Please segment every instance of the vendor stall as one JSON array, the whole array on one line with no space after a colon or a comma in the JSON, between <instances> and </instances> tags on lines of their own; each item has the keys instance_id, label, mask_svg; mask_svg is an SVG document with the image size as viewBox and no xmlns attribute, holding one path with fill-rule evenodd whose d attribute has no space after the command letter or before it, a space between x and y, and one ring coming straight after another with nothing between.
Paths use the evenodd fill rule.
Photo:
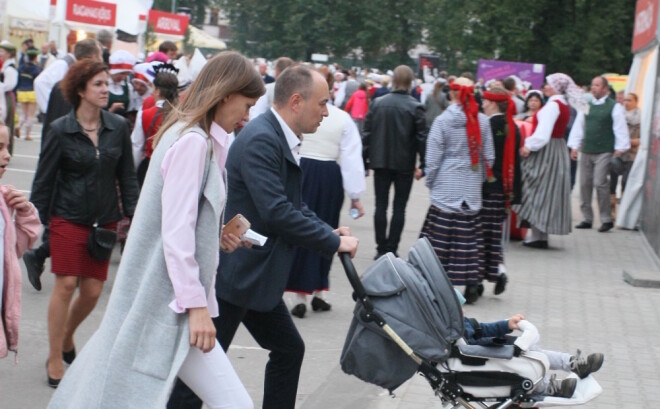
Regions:
<instances>
[{"instance_id":1,"label":"vendor stall","mask_svg":"<svg viewBox=\"0 0 660 409\"><path fill-rule=\"evenodd\" d=\"M26 39L31 38L37 48L48 40L49 22L49 6L50 0L10 1L5 1L4 5L5 9L4 12L0 11L0 24L2 28L0 31L0 38L8 39L19 51L22 42Z\"/></svg>"}]
</instances>

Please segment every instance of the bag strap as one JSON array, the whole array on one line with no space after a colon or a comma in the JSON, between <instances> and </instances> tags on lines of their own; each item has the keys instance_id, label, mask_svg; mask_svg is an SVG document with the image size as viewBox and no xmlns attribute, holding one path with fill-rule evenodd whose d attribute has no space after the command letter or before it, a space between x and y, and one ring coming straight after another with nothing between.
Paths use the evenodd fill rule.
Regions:
<instances>
[{"instance_id":1,"label":"bag strap","mask_svg":"<svg viewBox=\"0 0 660 409\"><path fill-rule=\"evenodd\" d=\"M213 150L213 146L212 141L210 136L207 136L207 153L204 171L202 182L200 189L199 200L201 205L201 201L208 177L209 172L212 158Z\"/></svg>"},{"instance_id":2,"label":"bag strap","mask_svg":"<svg viewBox=\"0 0 660 409\"><path fill-rule=\"evenodd\" d=\"M475 332L474 334L474 338L477 339L481 338L483 334L483 331L479 323L476 319L472 318L468 318L473 327Z\"/></svg>"}]
</instances>

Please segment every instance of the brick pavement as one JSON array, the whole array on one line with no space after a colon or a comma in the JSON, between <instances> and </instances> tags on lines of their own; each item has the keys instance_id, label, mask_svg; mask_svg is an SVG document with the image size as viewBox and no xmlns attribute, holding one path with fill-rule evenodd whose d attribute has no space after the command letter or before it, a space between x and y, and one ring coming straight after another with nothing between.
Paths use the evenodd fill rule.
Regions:
<instances>
[{"instance_id":1,"label":"brick pavement","mask_svg":"<svg viewBox=\"0 0 660 409\"><path fill-rule=\"evenodd\" d=\"M585 352L600 351L606 354L605 364L596 377L605 390L588 408L660 406L657 391L660 379L660 347L656 341L660 333L660 289L635 288L623 282L622 269L660 272L641 244L640 233L620 230L602 234L593 231L577 231L566 237L551 236L550 250L531 250L514 241L505 255L510 282L506 292L498 297L492 295L492 285L487 285L485 296L475 305L466 307L467 313L483 321L500 319L521 311L539 328L545 348L571 351L581 347ZM344 374L339 367L338 361L353 307L350 287L339 264L335 261L331 274L331 293L332 311L327 313L309 313L305 319L295 321L306 343L306 352L299 389L298 409L401 409L436 408L440 405L423 379L417 376L397 390L394 399L381 389ZM12 358L0 360L0 408L45 408L52 392L45 384L44 363L47 352L46 314L52 279L45 274L43 292L37 293L24 279L19 364L14 367ZM264 366L268 355L241 328L228 355L257 406L261 406ZM348 208L342 209L342 222L348 224L360 239L360 249L355 261L358 271L363 271L370 264L375 253L371 216L373 209L372 179L368 179L368 190L363 200L368 216L354 221L347 216ZM400 253L403 257L418 236L428 205L428 192L421 182L416 182L409 202ZM31 143L18 142L17 155L10 166L24 171L8 171L1 183L11 183L23 190L30 190L32 175L28 171L35 168L39 140ZM119 259L115 254L104 293L96 309L81 327L76 337L78 348L82 347L102 317ZM573 197L574 219L580 221L576 197Z\"/></svg>"}]
</instances>

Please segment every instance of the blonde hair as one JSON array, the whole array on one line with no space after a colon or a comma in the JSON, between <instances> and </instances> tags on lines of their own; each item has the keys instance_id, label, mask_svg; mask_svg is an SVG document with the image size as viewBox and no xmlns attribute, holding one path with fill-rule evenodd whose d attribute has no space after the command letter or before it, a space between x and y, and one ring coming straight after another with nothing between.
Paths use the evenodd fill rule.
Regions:
<instances>
[{"instance_id":1,"label":"blonde hair","mask_svg":"<svg viewBox=\"0 0 660 409\"><path fill-rule=\"evenodd\" d=\"M237 93L250 98L258 98L266 92L263 81L251 62L238 52L221 52L207 62L195 81L191 85L183 99L178 106L174 106L153 140L154 148L168 129L179 121L184 123L184 129L197 125L208 135L215 113L215 109L227 96Z\"/></svg>"}]
</instances>

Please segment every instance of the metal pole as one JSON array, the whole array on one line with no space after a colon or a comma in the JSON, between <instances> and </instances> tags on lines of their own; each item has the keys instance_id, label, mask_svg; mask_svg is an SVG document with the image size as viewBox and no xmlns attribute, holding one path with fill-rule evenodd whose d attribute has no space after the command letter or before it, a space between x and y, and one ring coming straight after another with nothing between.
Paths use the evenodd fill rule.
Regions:
<instances>
[{"instance_id":1,"label":"metal pole","mask_svg":"<svg viewBox=\"0 0 660 409\"><path fill-rule=\"evenodd\" d=\"M176 12L176 0L172 0L171 12L174 13Z\"/></svg>"}]
</instances>

